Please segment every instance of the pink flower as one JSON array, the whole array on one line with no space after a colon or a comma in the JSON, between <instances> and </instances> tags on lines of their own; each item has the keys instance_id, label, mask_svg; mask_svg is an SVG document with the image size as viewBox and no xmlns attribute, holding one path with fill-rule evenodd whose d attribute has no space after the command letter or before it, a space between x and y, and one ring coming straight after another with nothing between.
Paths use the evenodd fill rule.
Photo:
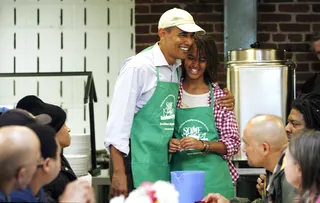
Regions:
<instances>
[{"instance_id":1,"label":"pink flower","mask_svg":"<svg viewBox=\"0 0 320 203\"><path fill-rule=\"evenodd\" d=\"M156 191L152 189L153 183L149 182L144 182L146 183L142 183L141 186L142 187L147 190L146 191L146 192L150 199L151 199L152 203L155 203L157 200L156 196L155 198Z\"/></svg>"}]
</instances>

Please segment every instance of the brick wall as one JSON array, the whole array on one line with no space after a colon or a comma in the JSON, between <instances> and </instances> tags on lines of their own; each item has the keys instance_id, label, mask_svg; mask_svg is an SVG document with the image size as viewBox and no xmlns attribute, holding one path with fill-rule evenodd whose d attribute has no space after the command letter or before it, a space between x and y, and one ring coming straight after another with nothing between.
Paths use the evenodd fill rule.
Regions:
<instances>
[{"instance_id":1,"label":"brick wall","mask_svg":"<svg viewBox=\"0 0 320 203\"><path fill-rule=\"evenodd\" d=\"M320 71L320 62L310 50L309 42L311 33L314 31L320 31L320 0L262 0L258 6L259 19L258 24L258 41L262 42L262 48L276 48L288 50L290 58L297 62L297 78L299 84L308 78L316 71Z\"/></svg>"},{"instance_id":2,"label":"brick wall","mask_svg":"<svg viewBox=\"0 0 320 203\"><path fill-rule=\"evenodd\" d=\"M297 62L297 76L298 84L300 84L308 78L315 72L320 70L320 63L314 54L310 52L309 40L310 34L314 31L320 31L320 0L258 0L258 28L257 39L261 44L261 48L277 48L287 50L288 56ZM195 19L208 33L213 34L217 44L221 60L223 60L223 0L136 0L135 12L136 24L136 51L138 52L158 40L157 31L157 23L162 13L171 8L178 7L187 10L193 15ZM225 77L223 69L221 69L219 80L225 81Z\"/></svg>"}]
</instances>

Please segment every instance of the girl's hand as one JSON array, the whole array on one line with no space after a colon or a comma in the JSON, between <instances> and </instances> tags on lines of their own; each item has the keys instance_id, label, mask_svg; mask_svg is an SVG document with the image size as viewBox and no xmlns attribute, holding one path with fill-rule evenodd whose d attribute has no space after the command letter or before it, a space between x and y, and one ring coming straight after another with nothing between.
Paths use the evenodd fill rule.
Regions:
<instances>
[{"instance_id":1,"label":"girl's hand","mask_svg":"<svg viewBox=\"0 0 320 203\"><path fill-rule=\"evenodd\" d=\"M204 146L202 142L201 141L196 139L192 137L188 137L181 139L181 147L184 149L196 149L201 151L204 150Z\"/></svg>"}]
</instances>

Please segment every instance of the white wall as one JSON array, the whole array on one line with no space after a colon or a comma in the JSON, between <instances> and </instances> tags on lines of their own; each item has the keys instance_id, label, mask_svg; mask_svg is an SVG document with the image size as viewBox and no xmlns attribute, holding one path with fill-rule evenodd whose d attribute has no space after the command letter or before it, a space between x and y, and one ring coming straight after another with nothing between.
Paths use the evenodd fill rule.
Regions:
<instances>
[{"instance_id":1,"label":"white wall","mask_svg":"<svg viewBox=\"0 0 320 203\"><path fill-rule=\"evenodd\" d=\"M97 149L102 149L107 118L107 110L113 94L113 89L119 69L124 59L135 53L134 20L134 0L129 0L15 0L0 0L0 73L27 72L48 72L93 71L98 100L95 104L95 124ZM67 111L67 123L71 129L71 134L90 133L88 106L83 104L84 87L86 78L82 77L40 78L34 77L32 78L0 78L0 105L10 105L14 104L25 95L32 94L39 96L44 101L62 106Z\"/></svg>"}]
</instances>

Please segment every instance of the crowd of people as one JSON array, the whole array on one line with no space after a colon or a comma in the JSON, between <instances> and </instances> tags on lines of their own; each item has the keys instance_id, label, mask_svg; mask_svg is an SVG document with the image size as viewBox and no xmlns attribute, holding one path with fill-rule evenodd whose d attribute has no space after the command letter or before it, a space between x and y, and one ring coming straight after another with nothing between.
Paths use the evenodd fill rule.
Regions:
<instances>
[{"instance_id":1,"label":"crowd of people","mask_svg":"<svg viewBox=\"0 0 320 203\"><path fill-rule=\"evenodd\" d=\"M158 24L158 33L160 40L152 46L125 61L117 79L107 126L105 145L111 155L110 172L111 183L110 192L111 197L122 195L126 196L143 182L170 181L170 171L196 170L206 171L204 203L251 202L247 199L235 197L234 186L239 176L230 158L240 150L240 137L237 123L233 109L235 100L231 92L219 86L217 76L219 64L217 47L212 37L194 22L193 17L186 11L175 8L169 10L162 15ZM0 202L81 202L88 203L95 202L94 193L90 184L85 181L78 180L63 153L63 149L71 145L70 130L66 124L66 113L58 106L46 103L36 96L30 95L18 101L16 108L3 113L0 118ZM257 115L248 122L243 133L243 151L247 156L249 166L266 168L266 175L261 175L257 182L257 189L262 197L253 202L315 203L320 201L320 96L318 92L317 74L313 79L304 85L300 96L293 101L287 124L283 124L282 118L272 115ZM320 37L315 34L312 45L318 55L320 50Z\"/></svg>"},{"instance_id":2,"label":"crowd of people","mask_svg":"<svg viewBox=\"0 0 320 203\"><path fill-rule=\"evenodd\" d=\"M0 116L0 202L70 202L91 203L95 202L95 195L89 181L77 180L68 162L63 155L63 148L70 145L70 140L69 129L65 124L66 118L66 114L60 107L50 104L44 102L37 97L31 95L21 99L17 104L17 108L7 111Z\"/></svg>"}]
</instances>

